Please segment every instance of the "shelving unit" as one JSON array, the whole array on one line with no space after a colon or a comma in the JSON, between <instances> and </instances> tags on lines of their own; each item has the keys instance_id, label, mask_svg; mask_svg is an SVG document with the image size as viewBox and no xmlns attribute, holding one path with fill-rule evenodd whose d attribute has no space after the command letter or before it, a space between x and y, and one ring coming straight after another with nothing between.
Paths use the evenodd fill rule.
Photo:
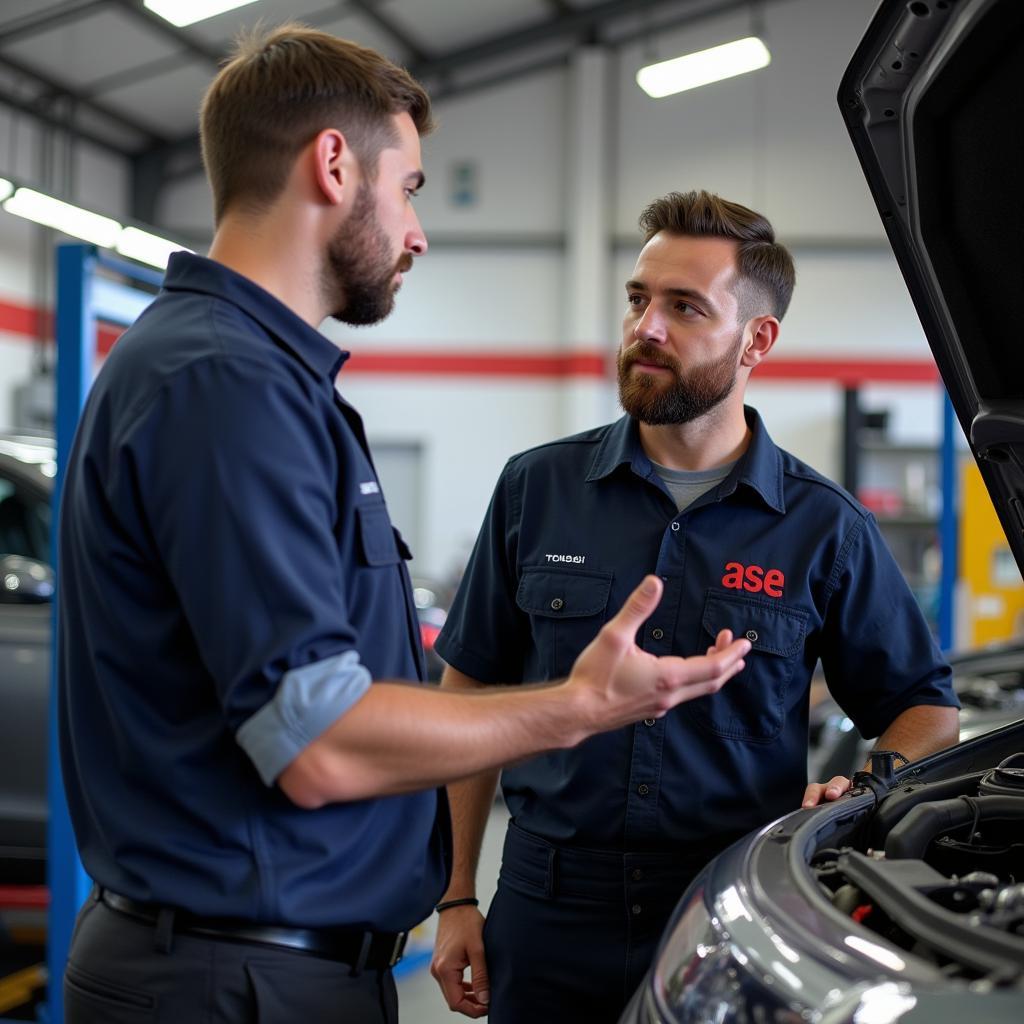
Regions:
<instances>
[{"instance_id":1,"label":"shelving unit","mask_svg":"<svg viewBox=\"0 0 1024 1024\"><path fill-rule=\"evenodd\" d=\"M845 393L843 485L872 511L886 540L934 631L939 631L939 598L942 560L941 554L942 473L940 444L896 443L887 437L885 414L864 412L860 406L858 388L849 388Z\"/></svg>"}]
</instances>

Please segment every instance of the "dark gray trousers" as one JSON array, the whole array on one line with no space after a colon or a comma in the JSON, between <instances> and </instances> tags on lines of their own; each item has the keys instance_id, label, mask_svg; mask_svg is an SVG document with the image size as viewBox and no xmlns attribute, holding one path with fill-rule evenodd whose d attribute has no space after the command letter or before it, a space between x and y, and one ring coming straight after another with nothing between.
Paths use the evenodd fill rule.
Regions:
<instances>
[{"instance_id":1,"label":"dark gray trousers","mask_svg":"<svg viewBox=\"0 0 1024 1024\"><path fill-rule=\"evenodd\" d=\"M154 926L125 917L91 896L79 914L64 981L65 1024L318 1024L398 1024L397 997L391 970L365 971L353 978L348 965L295 952L180 934L170 935L170 942L158 940Z\"/></svg>"}]
</instances>

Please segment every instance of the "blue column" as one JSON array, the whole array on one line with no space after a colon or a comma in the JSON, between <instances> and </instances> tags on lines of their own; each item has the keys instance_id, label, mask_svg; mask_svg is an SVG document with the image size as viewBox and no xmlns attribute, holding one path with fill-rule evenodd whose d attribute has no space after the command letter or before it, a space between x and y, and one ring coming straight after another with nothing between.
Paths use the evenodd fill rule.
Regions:
<instances>
[{"instance_id":1,"label":"blue column","mask_svg":"<svg viewBox=\"0 0 1024 1024\"><path fill-rule=\"evenodd\" d=\"M92 312L92 287L96 253L93 247L80 244L62 244L57 247L57 290L56 331L57 353L56 434L58 466L53 497L53 560L59 588L60 565L57 535L59 501L66 467L80 413L92 381L96 341L96 324ZM50 898L47 944L48 987L47 1018L50 1024L60 1024L63 1020L62 981L75 917L92 884L81 866L68 814L60 767L57 721L57 672L60 654L56 601L53 616L48 784L49 825L47 870Z\"/></svg>"}]
</instances>

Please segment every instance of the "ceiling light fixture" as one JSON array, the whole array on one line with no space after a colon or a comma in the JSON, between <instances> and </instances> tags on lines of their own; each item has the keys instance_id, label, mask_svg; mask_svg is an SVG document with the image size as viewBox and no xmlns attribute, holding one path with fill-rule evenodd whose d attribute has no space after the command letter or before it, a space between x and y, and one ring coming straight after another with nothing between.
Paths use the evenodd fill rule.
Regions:
<instances>
[{"instance_id":1,"label":"ceiling light fixture","mask_svg":"<svg viewBox=\"0 0 1024 1024\"><path fill-rule=\"evenodd\" d=\"M771 56L763 41L755 35L736 41L653 64L640 69L636 75L637 84L652 98L660 98L763 68L770 63Z\"/></svg>"},{"instance_id":2,"label":"ceiling light fixture","mask_svg":"<svg viewBox=\"0 0 1024 1024\"><path fill-rule=\"evenodd\" d=\"M124 226L116 220L76 206L26 187L20 187L6 179L0 177L0 208L8 212L103 248L113 248L123 256L164 270L172 252L181 250L191 252L186 246L136 226Z\"/></svg>"},{"instance_id":3,"label":"ceiling light fixture","mask_svg":"<svg viewBox=\"0 0 1024 1024\"><path fill-rule=\"evenodd\" d=\"M113 246L122 230L122 225L115 220L89 211L28 188L20 187L2 205L6 211L72 236L106 248Z\"/></svg>"},{"instance_id":4,"label":"ceiling light fixture","mask_svg":"<svg viewBox=\"0 0 1024 1024\"><path fill-rule=\"evenodd\" d=\"M144 0L143 6L177 27L184 27L240 7L256 2L256 0Z\"/></svg>"},{"instance_id":5,"label":"ceiling light fixture","mask_svg":"<svg viewBox=\"0 0 1024 1024\"><path fill-rule=\"evenodd\" d=\"M115 244L116 251L123 256L148 264L162 270L166 268L169 257L175 251L191 251L181 244L128 225L122 231Z\"/></svg>"}]
</instances>

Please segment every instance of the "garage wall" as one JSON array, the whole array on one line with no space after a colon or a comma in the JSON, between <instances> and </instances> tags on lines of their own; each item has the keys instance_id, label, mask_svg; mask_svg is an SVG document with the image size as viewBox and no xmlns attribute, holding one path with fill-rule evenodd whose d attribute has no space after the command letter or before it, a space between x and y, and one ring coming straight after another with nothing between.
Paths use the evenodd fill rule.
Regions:
<instances>
[{"instance_id":1,"label":"garage wall","mask_svg":"<svg viewBox=\"0 0 1024 1024\"><path fill-rule=\"evenodd\" d=\"M663 100L650 100L632 79L641 64L750 34L750 18L744 11L657 33L604 55L603 88L581 96L579 68L556 68L436 104L440 130L424 144L428 185L416 203L432 246L407 279L394 316L372 329L326 325L327 334L357 354L341 377L341 389L364 413L371 439L419 446L421 489L419 572L445 575L458 564L475 533L498 471L508 454L616 414L613 385L594 375L593 363L618 345L622 288L639 248L635 217L650 199L671 189L708 188L767 212L798 259L798 286L775 358L929 359L929 353L838 114L834 98L839 78L875 8L874 0L785 0L765 5L765 36L774 60L764 71ZM831 384L754 380L749 396L763 410L775 439L828 474L838 474L840 390ZM893 409L895 429L926 441L939 437L937 389L895 386L876 392L871 400ZM202 235L211 221L206 183L195 177L176 184L162 195L158 217L166 230ZM25 265L26 226L0 213L0 299L32 300L37 290ZM84 147L79 158L80 198L110 212L121 213L127 171ZM581 373L554 363L527 376L465 371L476 356L564 353L581 349L594 357ZM584 187L605 227L587 294L570 296L571 281L579 279L583 236L571 213ZM10 384L25 374L32 346L0 335L0 424L8 418ZM462 370L448 374L406 371L406 354L465 357ZM465 163L475 168L476 201L465 205L454 196L453 175ZM0 149L0 169L31 180L24 144L15 155ZM392 354L386 373L358 372L359 353ZM569 310L583 301L599 312L585 331ZM597 144L597 156L583 172L574 166L579 145ZM399 524L413 513L395 508ZM7 134L0 119L0 148Z\"/></svg>"}]
</instances>

